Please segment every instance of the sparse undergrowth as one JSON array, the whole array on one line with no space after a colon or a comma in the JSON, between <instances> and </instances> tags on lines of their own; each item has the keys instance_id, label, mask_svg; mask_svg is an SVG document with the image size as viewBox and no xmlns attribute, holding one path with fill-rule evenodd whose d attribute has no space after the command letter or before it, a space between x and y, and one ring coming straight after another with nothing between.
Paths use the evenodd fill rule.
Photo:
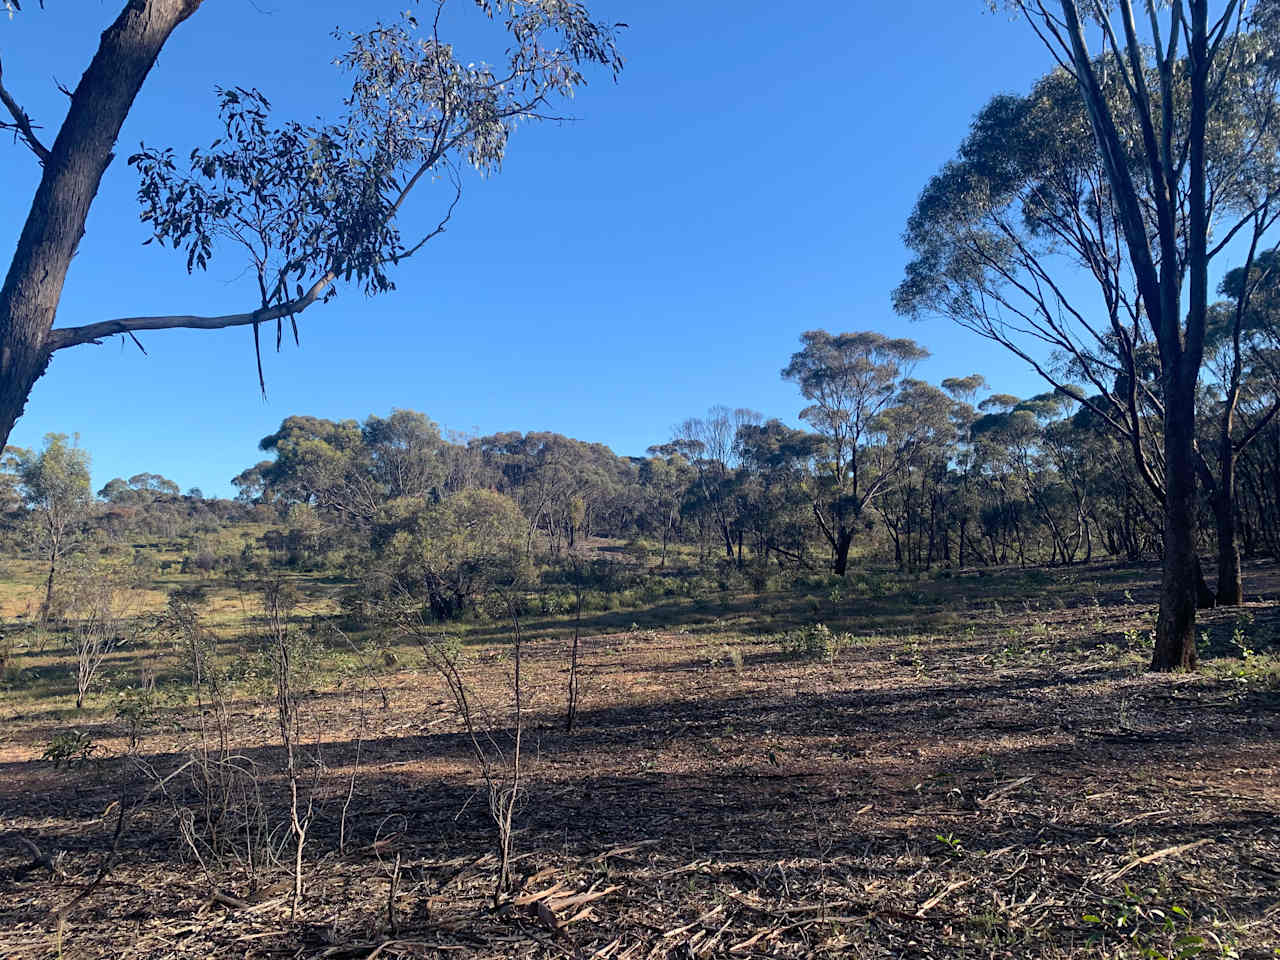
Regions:
<instances>
[{"instance_id":1,"label":"sparse undergrowth","mask_svg":"<svg viewBox=\"0 0 1280 960\"><path fill-rule=\"evenodd\" d=\"M343 957L474 956L784 956L1081 958L1276 957L1280 943L1275 864L1280 861L1280 716L1274 600L1204 614L1200 674L1168 677L1145 675L1154 573L1102 569L913 579L874 597L855 582L833 600L830 583L701 605L689 601L584 616L579 711L572 735L562 729L566 617L534 614L525 620L528 768L515 826L514 892L494 910L496 859L463 724L409 645L332 633L309 613L295 620L312 638L296 649L313 666L296 691L306 788L314 792L298 921L291 921L288 870L265 862L252 884L244 868L201 866L182 839L173 798L132 812L109 882L77 907L60 931L63 955L190 955ZM164 777L198 737L201 711L159 635L126 650L152 664L149 676L116 659L86 712L67 708L68 687L20 683L59 655L56 635L38 652L17 634L0 747L1 887L0 956L43 957L59 949L50 915L88 887L111 846L127 757ZM263 852L282 846L287 805L266 653L249 647L214 609L210 618L235 769L253 770L262 808L250 822L268 825ZM498 702L514 665L496 624L465 622L447 640L479 702ZM1280 584L1273 569L1251 573L1270 596ZM18 834L36 845L57 874L36 864Z\"/></svg>"}]
</instances>

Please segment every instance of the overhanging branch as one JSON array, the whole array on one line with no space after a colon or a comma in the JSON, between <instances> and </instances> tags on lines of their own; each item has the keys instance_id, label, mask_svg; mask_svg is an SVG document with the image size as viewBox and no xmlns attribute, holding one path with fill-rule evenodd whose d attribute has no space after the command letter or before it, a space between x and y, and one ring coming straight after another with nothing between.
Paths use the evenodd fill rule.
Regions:
<instances>
[{"instance_id":1,"label":"overhanging branch","mask_svg":"<svg viewBox=\"0 0 1280 960\"><path fill-rule=\"evenodd\" d=\"M105 337L151 330L186 329L212 330L265 323L296 316L321 298L335 278L333 273L327 273L313 284L303 295L280 304L250 312L217 316L172 315L144 317L119 318L77 327L58 328L51 331L47 343L48 352L88 343L100 343Z\"/></svg>"},{"instance_id":2,"label":"overhanging branch","mask_svg":"<svg viewBox=\"0 0 1280 960\"><path fill-rule=\"evenodd\" d=\"M339 270L331 268L299 296L281 303L249 312L216 316L172 315L120 318L77 327L56 328L50 332L46 347L49 353L62 349L88 343L100 343L106 337L126 334L132 337L138 331L180 329L214 330L240 326L257 325L295 317L323 297L336 280ZM387 261L398 263L413 256L429 241L444 233L461 198L461 184L455 179L455 195L439 223L412 246ZM412 183L405 187L396 203L397 208L411 187Z\"/></svg>"}]
</instances>

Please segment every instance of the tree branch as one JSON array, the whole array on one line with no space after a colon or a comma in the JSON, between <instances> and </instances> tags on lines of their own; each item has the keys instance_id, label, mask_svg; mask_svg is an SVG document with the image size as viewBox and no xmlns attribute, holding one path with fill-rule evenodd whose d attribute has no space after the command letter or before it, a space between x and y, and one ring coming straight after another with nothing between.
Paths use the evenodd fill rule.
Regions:
<instances>
[{"instance_id":1,"label":"tree branch","mask_svg":"<svg viewBox=\"0 0 1280 960\"><path fill-rule=\"evenodd\" d=\"M280 304L250 312L209 317L184 315L120 318L77 327L58 328L51 331L47 343L49 352L87 343L101 343L103 338L119 334L130 334L143 330L194 329L210 330L264 323L295 316L320 299L335 279L334 272L328 272L317 281L303 295Z\"/></svg>"},{"instance_id":2,"label":"tree branch","mask_svg":"<svg viewBox=\"0 0 1280 960\"><path fill-rule=\"evenodd\" d=\"M100 344L104 337L125 334L135 338L136 331L178 329L212 330L266 323L295 317L323 297L341 271L336 267L330 269L299 296L276 305L249 312L216 316L168 315L145 317L118 318L77 327L56 328L50 332L46 347L49 353L62 349L88 343ZM440 222L409 249L390 258L388 262L398 263L413 256L430 240L444 233L461 197L461 184L455 177L455 195ZM397 203L401 202L412 184L405 186Z\"/></svg>"},{"instance_id":3,"label":"tree branch","mask_svg":"<svg viewBox=\"0 0 1280 960\"><path fill-rule=\"evenodd\" d=\"M0 81L0 100L13 118L13 123L0 122L0 129L9 128L13 129L21 136L43 164L49 160L50 152L37 137L29 116L20 106ZM0 79L4 71L0 63Z\"/></svg>"}]
</instances>

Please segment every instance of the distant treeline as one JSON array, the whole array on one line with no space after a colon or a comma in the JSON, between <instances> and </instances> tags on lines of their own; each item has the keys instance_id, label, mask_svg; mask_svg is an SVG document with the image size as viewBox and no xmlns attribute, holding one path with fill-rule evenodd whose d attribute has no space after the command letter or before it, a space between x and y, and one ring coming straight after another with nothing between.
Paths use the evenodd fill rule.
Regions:
<instances>
[{"instance_id":1,"label":"distant treeline","mask_svg":"<svg viewBox=\"0 0 1280 960\"><path fill-rule=\"evenodd\" d=\"M494 569L568 557L586 537L648 541L651 566L662 570L675 560L728 567L761 577L779 569L846 571L851 556L910 569L1011 564L1070 564L1106 556L1133 561L1159 556L1162 512L1150 485L1139 478L1129 446L1090 408L1059 392L1024 398L990 392L981 375L947 379L935 386L910 376L925 350L913 342L872 333L829 334L815 330L783 372L808 400L801 429L746 409L718 407L683 422L643 457L618 456L607 447L548 432L447 435L423 413L400 409L359 422L290 415L259 447L270 456L234 477L238 500L209 499L150 472L108 481L82 523L104 537L193 537L252 520L269 526L261 542L278 564L344 566L427 580L437 612L451 615ZM1235 511L1245 555L1280 557L1280 423L1270 418L1240 458ZM10 540L31 527L40 504L30 466L54 448L39 455L11 450L5 505ZM1272 403L1274 387L1259 375L1239 409L1242 420ZM217 566L219 548L193 546L200 567ZM1204 530L1213 532L1213 506L1206 498ZM1210 413L1216 399L1206 389L1204 404Z\"/></svg>"}]
</instances>

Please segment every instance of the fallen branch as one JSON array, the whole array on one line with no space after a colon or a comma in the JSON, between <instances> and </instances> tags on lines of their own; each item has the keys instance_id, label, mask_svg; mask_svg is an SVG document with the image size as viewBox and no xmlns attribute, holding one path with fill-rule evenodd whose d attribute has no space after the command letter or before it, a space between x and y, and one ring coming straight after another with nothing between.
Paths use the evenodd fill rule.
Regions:
<instances>
[{"instance_id":1,"label":"fallen branch","mask_svg":"<svg viewBox=\"0 0 1280 960\"><path fill-rule=\"evenodd\" d=\"M1126 866L1103 878L1104 883L1113 883L1126 875L1139 866L1182 854L1206 845L1213 841L1209 838L1205 838L1200 840L1185 844L1167 847L1131 861Z\"/></svg>"},{"instance_id":2,"label":"fallen branch","mask_svg":"<svg viewBox=\"0 0 1280 960\"><path fill-rule=\"evenodd\" d=\"M1033 780L1034 776L1024 776L1002 786L991 792L979 801L979 805L985 805L997 799L1006 795L1021 786Z\"/></svg>"},{"instance_id":3,"label":"fallen branch","mask_svg":"<svg viewBox=\"0 0 1280 960\"><path fill-rule=\"evenodd\" d=\"M931 909L936 906L944 899L952 893L972 882L970 878L957 881L951 883L939 893L927 900L918 910L916 914L917 918L924 918L926 913Z\"/></svg>"},{"instance_id":4,"label":"fallen branch","mask_svg":"<svg viewBox=\"0 0 1280 960\"><path fill-rule=\"evenodd\" d=\"M65 879L65 873L62 866L64 854L60 851L50 855L43 854L35 843L21 834L13 834L19 843L27 848L32 858L32 862L19 868L15 872L15 879L21 879L31 872L42 867L48 870L52 877L59 879Z\"/></svg>"}]
</instances>

